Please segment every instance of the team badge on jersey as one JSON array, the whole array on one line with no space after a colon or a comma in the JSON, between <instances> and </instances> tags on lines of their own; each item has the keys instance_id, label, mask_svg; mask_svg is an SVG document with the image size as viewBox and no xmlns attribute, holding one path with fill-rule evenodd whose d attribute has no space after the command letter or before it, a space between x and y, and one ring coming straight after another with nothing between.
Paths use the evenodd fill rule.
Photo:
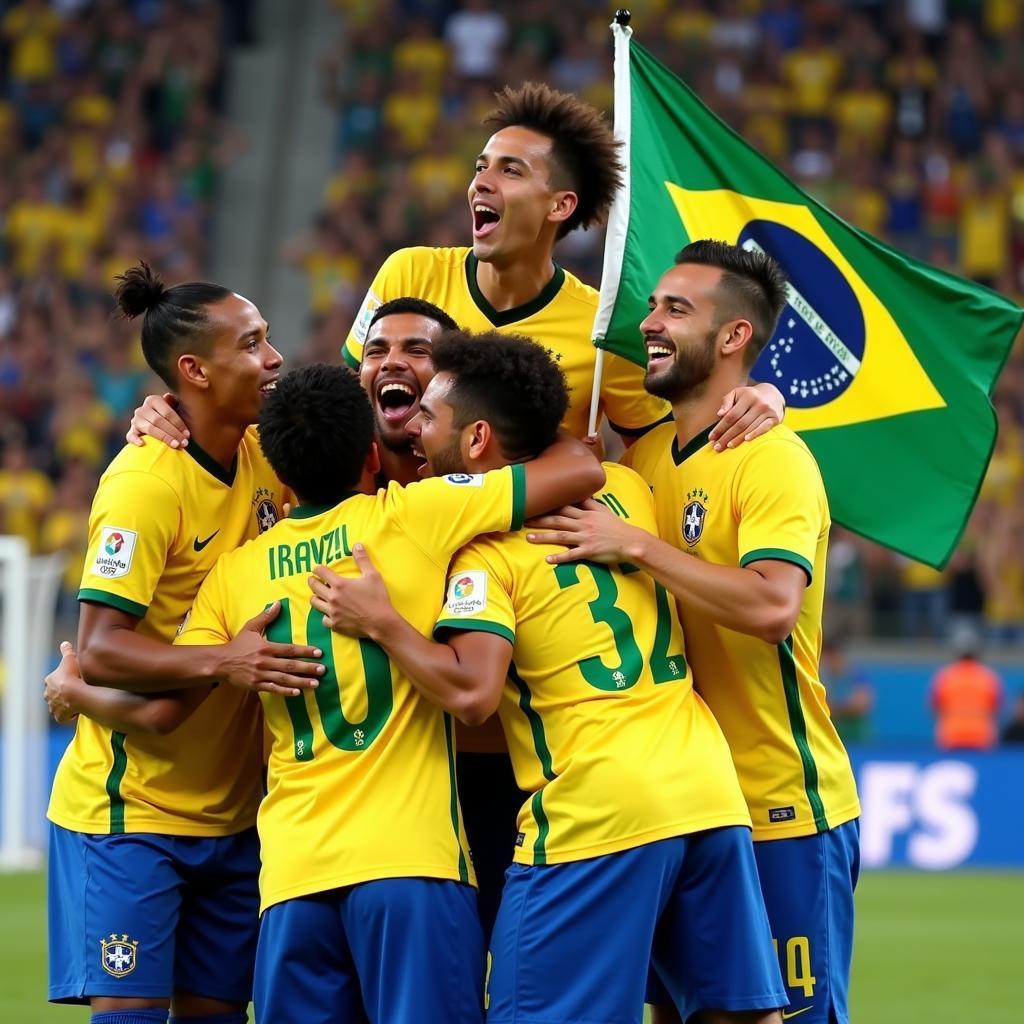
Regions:
<instances>
[{"instance_id":1,"label":"team badge on jersey","mask_svg":"<svg viewBox=\"0 0 1024 1024\"><path fill-rule=\"evenodd\" d=\"M700 540L707 512L708 495L701 487L687 493L687 501L684 507L681 527L684 538L688 545L693 546Z\"/></svg>"},{"instance_id":2,"label":"team badge on jersey","mask_svg":"<svg viewBox=\"0 0 1024 1024\"><path fill-rule=\"evenodd\" d=\"M114 977L123 977L131 973L135 969L137 962L138 941L129 939L128 935L111 933L109 940L100 938L101 948L101 964L105 972Z\"/></svg>"},{"instance_id":3,"label":"team badge on jersey","mask_svg":"<svg viewBox=\"0 0 1024 1024\"><path fill-rule=\"evenodd\" d=\"M445 475L443 479L450 484L456 485L481 487L483 483L483 474L453 473Z\"/></svg>"},{"instance_id":4,"label":"team badge on jersey","mask_svg":"<svg viewBox=\"0 0 1024 1024\"><path fill-rule=\"evenodd\" d=\"M97 551L91 568L92 574L102 576L107 579L115 579L125 576L130 570L138 533L123 528L104 526L102 530Z\"/></svg>"},{"instance_id":5,"label":"team badge on jersey","mask_svg":"<svg viewBox=\"0 0 1024 1024\"><path fill-rule=\"evenodd\" d=\"M258 505L256 509L256 517L260 533L266 532L277 522L278 518L277 508L273 501L269 499L263 499Z\"/></svg>"},{"instance_id":6,"label":"team badge on jersey","mask_svg":"<svg viewBox=\"0 0 1024 1024\"><path fill-rule=\"evenodd\" d=\"M487 575L485 571L466 571L450 578L446 606L449 614L460 616L472 615L486 609Z\"/></svg>"}]
</instances>

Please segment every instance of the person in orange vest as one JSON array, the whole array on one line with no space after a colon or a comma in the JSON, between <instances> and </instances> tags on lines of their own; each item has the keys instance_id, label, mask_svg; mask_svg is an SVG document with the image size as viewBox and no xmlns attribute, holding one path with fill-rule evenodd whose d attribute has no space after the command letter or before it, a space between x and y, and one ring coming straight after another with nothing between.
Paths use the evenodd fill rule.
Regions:
<instances>
[{"instance_id":1,"label":"person in orange vest","mask_svg":"<svg viewBox=\"0 0 1024 1024\"><path fill-rule=\"evenodd\" d=\"M955 659L937 672L932 681L930 700L932 710L936 717L936 744L942 750L988 750L995 747L998 736L998 716L1003 694L1003 685L1000 675L979 661L980 637L974 629L967 629L954 633L952 644L955 652Z\"/></svg>"}]
</instances>

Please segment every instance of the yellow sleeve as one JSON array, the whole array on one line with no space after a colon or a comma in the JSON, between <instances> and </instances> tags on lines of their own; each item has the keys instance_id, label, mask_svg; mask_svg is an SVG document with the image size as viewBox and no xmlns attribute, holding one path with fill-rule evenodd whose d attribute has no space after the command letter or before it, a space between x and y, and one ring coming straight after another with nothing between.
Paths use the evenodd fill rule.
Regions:
<instances>
[{"instance_id":1,"label":"yellow sleeve","mask_svg":"<svg viewBox=\"0 0 1024 1024\"><path fill-rule=\"evenodd\" d=\"M445 603L440 612L434 630L434 636L439 639L448 630L494 633L515 645L516 620L512 597L512 575L507 564L492 544L481 542L468 545L458 553L449 573Z\"/></svg>"},{"instance_id":2,"label":"yellow sleeve","mask_svg":"<svg viewBox=\"0 0 1024 1024\"><path fill-rule=\"evenodd\" d=\"M434 562L447 568L451 555L478 535L520 529L525 518L526 476L524 467L518 464L476 475L457 473L416 482L403 488L392 484L387 497L396 506L397 520L409 536Z\"/></svg>"},{"instance_id":3,"label":"yellow sleeve","mask_svg":"<svg viewBox=\"0 0 1024 1024\"><path fill-rule=\"evenodd\" d=\"M226 557L221 557L204 580L191 607L178 630L174 644L186 646L223 644L232 639L232 633L227 622L225 597L222 582Z\"/></svg>"},{"instance_id":4,"label":"yellow sleeve","mask_svg":"<svg viewBox=\"0 0 1024 1024\"><path fill-rule=\"evenodd\" d=\"M610 425L617 433L628 436L639 436L671 414L671 408L668 403L647 393L643 388L644 369L620 356L606 351L601 386L601 405Z\"/></svg>"},{"instance_id":5,"label":"yellow sleeve","mask_svg":"<svg viewBox=\"0 0 1024 1024\"><path fill-rule=\"evenodd\" d=\"M736 479L732 503L738 520L738 550L740 566L767 559L791 562L805 570L810 583L819 538L829 519L823 483L815 460L806 448L794 442L759 444L749 452Z\"/></svg>"},{"instance_id":6,"label":"yellow sleeve","mask_svg":"<svg viewBox=\"0 0 1024 1024\"><path fill-rule=\"evenodd\" d=\"M606 471L606 481L604 487L595 495L595 499L605 505L613 514L626 521L653 534L657 535L656 511L654 497L648 484L633 470L621 464L605 462L604 466Z\"/></svg>"},{"instance_id":7,"label":"yellow sleeve","mask_svg":"<svg viewBox=\"0 0 1024 1024\"><path fill-rule=\"evenodd\" d=\"M377 271L362 304L358 315L341 350L343 360L353 369L358 369L362 356L363 348L373 314L384 303L396 298L417 294L414 283L412 249L399 249L389 256Z\"/></svg>"},{"instance_id":8,"label":"yellow sleeve","mask_svg":"<svg viewBox=\"0 0 1024 1024\"><path fill-rule=\"evenodd\" d=\"M166 566L167 558L179 529L180 503L177 493L152 472L125 471L104 478L99 485L90 513L88 549L78 599L108 605L140 618L144 617Z\"/></svg>"}]
</instances>

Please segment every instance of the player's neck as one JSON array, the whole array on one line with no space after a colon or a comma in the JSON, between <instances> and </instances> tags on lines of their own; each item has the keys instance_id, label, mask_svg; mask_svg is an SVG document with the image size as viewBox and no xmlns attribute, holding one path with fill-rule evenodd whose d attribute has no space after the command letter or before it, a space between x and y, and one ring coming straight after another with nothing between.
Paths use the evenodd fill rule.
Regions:
<instances>
[{"instance_id":1,"label":"player's neck","mask_svg":"<svg viewBox=\"0 0 1024 1024\"><path fill-rule=\"evenodd\" d=\"M476 280L480 291L489 304L497 311L503 312L528 303L537 298L555 274L555 267L549 250L540 259L518 259L507 264L476 262Z\"/></svg>"},{"instance_id":2,"label":"player's neck","mask_svg":"<svg viewBox=\"0 0 1024 1024\"><path fill-rule=\"evenodd\" d=\"M409 452L392 452L380 444L380 476L389 482L395 482L404 486L419 480L418 468L422 461Z\"/></svg>"},{"instance_id":3,"label":"player's neck","mask_svg":"<svg viewBox=\"0 0 1024 1024\"><path fill-rule=\"evenodd\" d=\"M679 447L683 448L692 440L720 418L718 413L725 395L732 389L746 383L746 379L738 382L727 378L724 374L713 373L701 389L674 403L672 407Z\"/></svg>"},{"instance_id":4,"label":"player's neck","mask_svg":"<svg viewBox=\"0 0 1024 1024\"><path fill-rule=\"evenodd\" d=\"M196 406L190 407L182 405L180 411L189 429L190 435L195 444L226 470L230 470L245 432L246 426L224 421L221 414L215 410L208 410Z\"/></svg>"}]
</instances>

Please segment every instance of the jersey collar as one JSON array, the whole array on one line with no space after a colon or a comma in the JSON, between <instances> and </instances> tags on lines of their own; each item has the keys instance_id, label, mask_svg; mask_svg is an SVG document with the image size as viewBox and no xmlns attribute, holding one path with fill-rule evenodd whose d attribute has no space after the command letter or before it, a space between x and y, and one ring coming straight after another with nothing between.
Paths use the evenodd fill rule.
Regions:
<instances>
[{"instance_id":1,"label":"jersey collar","mask_svg":"<svg viewBox=\"0 0 1024 1024\"><path fill-rule=\"evenodd\" d=\"M306 519L315 517L324 513L330 511L350 498L362 492L346 492L335 504L323 504L319 505L311 504L303 504L295 507L290 511L289 519Z\"/></svg>"},{"instance_id":2,"label":"jersey collar","mask_svg":"<svg viewBox=\"0 0 1024 1024\"><path fill-rule=\"evenodd\" d=\"M713 423L694 437L680 450L678 443L678 437L673 435L671 446L671 452L674 464L678 466L709 443L709 435L715 424Z\"/></svg>"},{"instance_id":3,"label":"jersey collar","mask_svg":"<svg viewBox=\"0 0 1024 1024\"><path fill-rule=\"evenodd\" d=\"M194 439L190 439L188 444L184 449L204 470L229 487L233 485L237 469L238 459L237 450L232 460L230 468L226 469L196 443Z\"/></svg>"},{"instance_id":4,"label":"jersey collar","mask_svg":"<svg viewBox=\"0 0 1024 1024\"><path fill-rule=\"evenodd\" d=\"M470 249L465 264L467 285L471 296L479 311L496 327L503 327L525 319L537 313L550 303L560 291L565 278L565 270L554 262L555 271L553 276L536 297L528 302L504 311L496 311L480 290L477 280L478 259Z\"/></svg>"}]
</instances>

